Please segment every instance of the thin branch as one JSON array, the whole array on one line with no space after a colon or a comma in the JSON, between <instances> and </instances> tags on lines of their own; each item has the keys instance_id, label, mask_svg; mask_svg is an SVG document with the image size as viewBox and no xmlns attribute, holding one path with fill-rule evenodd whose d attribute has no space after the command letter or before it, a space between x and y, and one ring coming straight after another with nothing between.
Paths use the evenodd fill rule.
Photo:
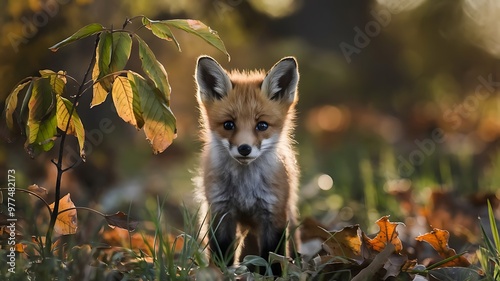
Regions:
<instances>
[{"instance_id":1,"label":"thin branch","mask_svg":"<svg viewBox=\"0 0 500 281\"><path fill-rule=\"evenodd\" d=\"M17 190L16 188L16 192L18 191L27 193L36 197L42 201L47 208L49 212L50 215L52 215L52 211L50 208L50 204L42 197L36 193L27 189L22 188L18 188ZM0 188L0 191L4 190L8 190L8 188Z\"/></svg>"},{"instance_id":2,"label":"thin branch","mask_svg":"<svg viewBox=\"0 0 500 281\"><path fill-rule=\"evenodd\" d=\"M129 18L126 18L125 21L122 26L122 29L126 29L125 28L129 23L133 23L132 22Z\"/></svg>"},{"instance_id":3,"label":"thin branch","mask_svg":"<svg viewBox=\"0 0 500 281\"><path fill-rule=\"evenodd\" d=\"M132 71L128 70L120 70L122 71L118 71L110 73L98 79L94 80L90 80L85 83L86 88L82 91L82 94L89 90L93 88L94 85L98 83L104 79L117 75L123 74L127 74ZM91 85L87 86L90 82L92 82Z\"/></svg>"},{"instance_id":4,"label":"thin branch","mask_svg":"<svg viewBox=\"0 0 500 281\"><path fill-rule=\"evenodd\" d=\"M63 173L71 169L76 166L77 163L80 163L78 162L74 161L76 162L74 162L66 168L62 169L62 171Z\"/></svg>"},{"instance_id":5,"label":"thin branch","mask_svg":"<svg viewBox=\"0 0 500 281\"><path fill-rule=\"evenodd\" d=\"M105 218L106 218L106 214L103 213L91 208L85 207L72 207L60 211L58 214L59 215L65 212L72 210L84 210L92 212L101 216Z\"/></svg>"},{"instance_id":6,"label":"thin branch","mask_svg":"<svg viewBox=\"0 0 500 281\"><path fill-rule=\"evenodd\" d=\"M96 51L99 40L99 35L96 38L95 44L89 65L85 74L83 78L83 83L79 84L79 87L77 93L70 110L66 127L61 136L61 139L59 149L58 161L55 165L57 169L57 174L55 190L55 199L53 211L47 231L46 236L46 244L45 251L48 257L51 253L52 237L59 210L59 204L61 189L61 182L63 173L68 170L62 170L64 146L68 130L69 129L72 115L76 109L76 106L80 97L81 97L85 82L87 79L91 71L94 60L95 62Z\"/></svg>"}]
</instances>

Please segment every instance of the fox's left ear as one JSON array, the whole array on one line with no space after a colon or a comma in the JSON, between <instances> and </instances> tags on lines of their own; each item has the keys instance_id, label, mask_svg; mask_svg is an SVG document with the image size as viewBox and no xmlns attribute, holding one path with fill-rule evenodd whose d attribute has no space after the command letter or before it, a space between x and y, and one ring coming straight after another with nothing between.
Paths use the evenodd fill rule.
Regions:
<instances>
[{"instance_id":1,"label":"fox's left ear","mask_svg":"<svg viewBox=\"0 0 500 281\"><path fill-rule=\"evenodd\" d=\"M293 103L297 97L297 87L299 78L298 65L296 59L293 57L285 57L275 64L269 71L263 81L261 89L271 100L282 101Z\"/></svg>"}]
</instances>

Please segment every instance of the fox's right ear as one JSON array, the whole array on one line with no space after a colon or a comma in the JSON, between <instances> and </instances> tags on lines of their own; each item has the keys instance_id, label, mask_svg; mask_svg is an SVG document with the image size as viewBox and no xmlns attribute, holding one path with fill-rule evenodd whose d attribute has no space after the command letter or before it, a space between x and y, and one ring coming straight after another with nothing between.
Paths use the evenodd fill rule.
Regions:
<instances>
[{"instance_id":1,"label":"fox's right ear","mask_svg":"<svg viewBox=\"0 0 500 281\"><path fill-rule=\"evenodd\" d=\"M208 56L202 56L198 58L197 65L195 72L195 77L198 88L198 95L202 101L218 99L222 99L231 90L232 86L230 79L225 70L221 67L219 63L212 58Z\"/></svg>"}]
</instances>

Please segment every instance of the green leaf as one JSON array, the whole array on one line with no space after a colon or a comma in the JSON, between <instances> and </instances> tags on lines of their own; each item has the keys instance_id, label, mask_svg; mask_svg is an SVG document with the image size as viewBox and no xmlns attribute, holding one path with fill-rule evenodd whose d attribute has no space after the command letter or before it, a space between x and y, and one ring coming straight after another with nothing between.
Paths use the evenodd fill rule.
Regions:
<instances>
[{"instance_id":1,"label":"green leaf","mask_svg":"<svg viewBox=\"0 0 500 281\"><path fill-rule=\"evenodd\" d=\"M51 51L56 52L59 48L69 44L80 39L85 38L92 35L102 31L104 30L104 27L100 24L96 23L92 23L92 24L87 25L79 30L75 33L69 37L58 43L49 48Z\"/></svg>"},{"instance_id":2,"label":"green leaf","mask_svg":"<svg viewBox=\"0 0 500 281\"><path fill-rule=\"evenodd\" d=\"M55 110L51 110L51 111L47 118L41 121L32 120L28 121L27 128L27 140L25 144L25 148L28 154L32 157L36 156L42 151L48 151L54 146L54 142L57 131L57 122L56 117Z\"/></svg>"},{"instance_id":3,"label":"green leaf","mask_svg":"<svg viewBox=\"0 0 500 281\"><path fill-rule=\"evenodd\" d=\"M28 119L26 125L26 130L27 140L25 144L25 148L32 158L41 151L47 151L53 148L55 136L57 132L57 122L55 116L55 95L51 87L49 78L38 78L33 80L29 101L27 106L28 114Z\"/></svg>"},{"instance_id":4,"label":"green leaf","mask_svg":"<svg viewBox=\"0 0 500 281\"><path fill-rule=\"evenodd\" d=\"M135 95L136 93L140 98L140 103L143 119L144 117L144 130L147 138L152 146L153 151L155 154L163 152L173 141L176 137L176 119L166 103L162 93L152 85L149 84L143 77L136 73L129 71L128 77Z\"/></svg>"},{"instance_id":5,"label":"green leaf","mask_svg":"<svg viewBox=\"0 0 500 281\"><path fill-rule=\"evenodd\" d=\"M51 70L40 70L39 72L42 78L46 78L50 79L50 84L52 88L56 95L62 95L64 91L64 88L67 82L66 76L66 72L62 71L58 71L57 73Z\"/></svg>"},{"instance_id":6,"label":"green leaf","mask_svg":"<svg viewBox=\"0 0 500 281\"><path fill-rule=\"evenodd\" d=\"M202 22L198 20L186 19L178 19L174 20L170 20L160 21L168 26L177 28L200 37L208 43L227 55L229 61L230 60L230 56L226 49L224 44L217 32L213 30Z\"/></svg>"},{"instance_id":7,"label":"green leaf","mask_svg":"<svg viewBox=\"0 0 500 281\"><path fill-rule=\"evenodd\" d=\"M46 78L38 78L33 81L32 95L31 96L28 105L29 113L28 117L28 121L41 121L49 115L52 111L55 105L55 98L54 93L50 84L50 79Z\"/></svg>"},{"instance_id":8,"label":"green leaf","mask_svg":"<svg viewBox=\"0 0 500 281\"><path fill-rule=\"evenodd\" d=\"M108 32L102 32L100 35L100 39L96 51L96 62L95 62L92 74L92 79L94 80L93 91L93 97L91 103L91 108L104 102L108 94L111 89L112 77L102 78L110 73L109 66L111 62L112 42L112 35Z\"/></svg>"},{"instance_id":9,"label":"green leaf","mask_svg":"<svg viewBox=\"0 0 500 281\"><path fill-rule=\"evenodd\" d=\"M152 31L153 34L159 38L162 39L169 41L173 41L176 45L179 51L181 51L180 45L168 25L161 21L152 20L146 17L142 17L142 22L145 26L147 28Z\"/></svg>"},{"instance_id":10,"label":"green leaf","mask_svg":"<svg viewBox=\"0 0 500 281\"><path fill-rule=\"evenodd\" d=\"M139 44L139 56L141 60L142 64L142 68L148 76L154 83L156 88L163 94L166 105L169 106L170 96L170 86L168 81L168 77L164 67L156 58L154 54L146 43L139 36L135 36Z\"/></svg>"},{"instance_id":11,"label":"green leaf","mask_svg":"<svg viewBox=\"0 0 500 281\"><path fill-rule=\"evenodd\" d=\"M112 50L113 44L113 37L111 33L107 32L101 33L99 42L97 48L98 49L96 55L96 61L99 67L99 78L103 77L110 73L110 69L109 67L111 63Z\"/></svg>"},{"instance_id":12,"label":"green leaf","mask_svg":"<svg viewBox=\"0 0 500 281\"><path fill-rule=\"evenodd\" d=\"M18 103L18 96L19 92L25 88L27 84L31 83L31 81L26 81L28 82L21 83L16 86L6 99L5 103L5 107L4 111L7 125L10 130L13 130L13 115Z\"/></svg>"},{"instance_id":13,"label":"green leaf","mask_svg":"<svg viewBox=\"0 0 500 281\"><path fill-rule=\"evenodd\" d=\"M35 79L31 79L30 83L22 103L20 110L20 117L18 121L22 132L26 131L24 129L28 121L28 111L29 113L28 105L32 95L33 86Z\"/></svg>"},{"instance_id":14,"label":"green leaf","mask_svg":"<svg viewBox=\"0 0 500 281\"><path fill-rule=\"evenodd\" d=\"M65 131L67 127L68 129L65 133L73 135L77 137L80 150L80 155L82 159L85 159L84 145L85 139L85 132L82 121L77 113L76 109L74 109L71 115L71 119L69 119L71 109L74 106L72 102L65 98L60 96L56 96L57 104L56 117L57 115L57 126L60 130ZM67 125L69 120L69 126Z\"/></svg>"},{"instance_id":15,"label":"green leaf","mask_svg":"<svg viewBox=\"0 0 500 281\"><path fill-rule=\"evenodd\" d=\"M129 59L131 51L132 40L129 34L125 32L113 32L112 35L112 47L110 60L109 67L110 72L114 72L118 71L123 70Z\"/></svg>"},{"instance_id":16,"label":"green leaf","mask_svg":"<svg viewBox=\"0 0 500 281\"><path fill-rule=\"evenodd\" d=\"M117 76L113 84L112 93L113 102L118 114L124 121L129 123L139 129L144 125L144 121L142 118L142 114L140 106L140 98L138 93L132 90L131 83L127 77Z\"/></svg>"}]
</instances>

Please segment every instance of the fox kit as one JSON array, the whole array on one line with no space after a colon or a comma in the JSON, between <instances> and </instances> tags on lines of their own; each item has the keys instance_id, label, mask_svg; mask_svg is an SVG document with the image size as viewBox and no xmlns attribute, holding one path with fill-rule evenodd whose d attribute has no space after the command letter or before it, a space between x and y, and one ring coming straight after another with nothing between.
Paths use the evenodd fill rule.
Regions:
<instances>
[{"instance_id":1,"label":"fox kit","mask_svg":"<svg viewBox=\"0 0 500 281\"><path fill-rule=\"evenodd\" d=\"M237 71L227 72L211 57L203 56L198 59L195 77L197 85L197 97L200 109L204 144L199 182L199 194L203 203L202 210L207 216L202 218L208 233L211 259L222 261L229 265L239 258L237 253L241 252L241 257L250 254L259 255L268 261L269 252L285 255L288 247L286 240L296 251L298 244L296 232L296 195L299 173L291 138L295 113L295 105L298 99L297 86L299 78L297 61L292 57L285 57L277 63L266 73L262 71L241 72ZM274 275L281 275L280 266L275 264L272 268Z\"/></svg>"}]
</instances>

